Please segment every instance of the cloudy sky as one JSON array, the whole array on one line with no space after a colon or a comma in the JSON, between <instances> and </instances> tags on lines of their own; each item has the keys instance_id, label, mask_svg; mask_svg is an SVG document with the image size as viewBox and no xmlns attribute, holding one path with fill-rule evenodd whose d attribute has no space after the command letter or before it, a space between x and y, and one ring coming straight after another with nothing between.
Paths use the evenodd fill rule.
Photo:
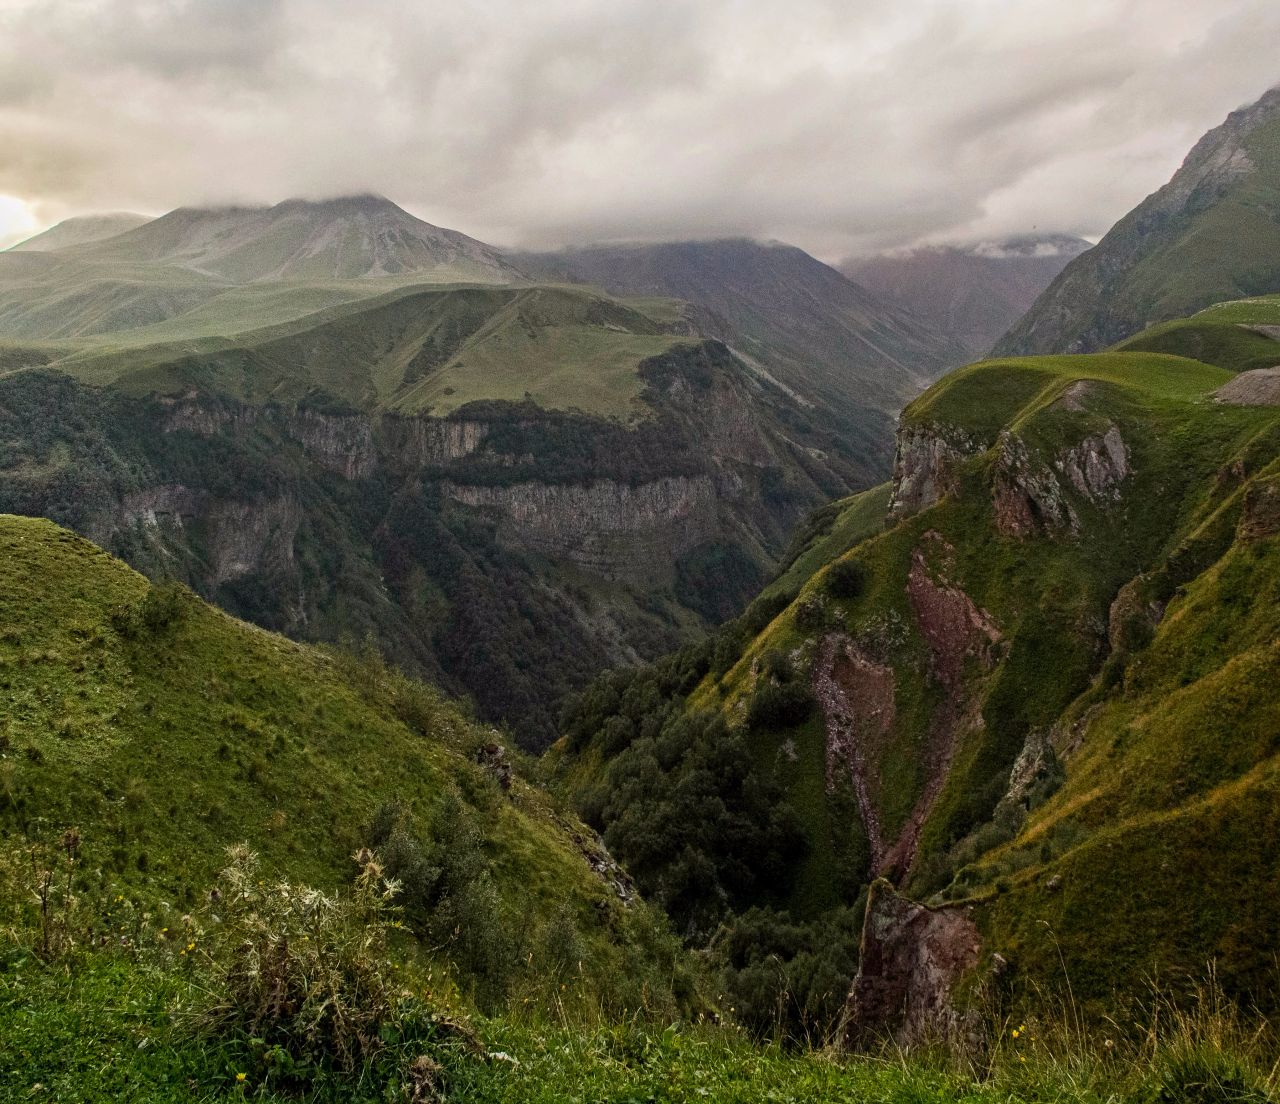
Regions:
<instances>
[{"instance_id":1,"label":"cloudy sky","mask_svg":"<svg viewBox=\"0 0 1280 1104\"><path fill-rule=\"evenodd\" d=\"M178 205L378 190L427 219L503 245L746 234L795 242L827 258L928 240L960 240L1034 228L1097 235L1170 175L1199 134L1279 81L1280 3L1271 0L467 0L0 0L0 245L73 213L119 209L158 213Z\"/></svg>"}]
</instances>

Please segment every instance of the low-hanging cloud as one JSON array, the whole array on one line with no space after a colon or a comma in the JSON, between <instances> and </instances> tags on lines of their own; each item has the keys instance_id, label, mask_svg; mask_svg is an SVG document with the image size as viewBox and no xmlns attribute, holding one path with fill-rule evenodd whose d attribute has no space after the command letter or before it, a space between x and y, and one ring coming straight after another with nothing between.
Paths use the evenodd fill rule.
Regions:
<instances>
[{"instance_id":1,"label":"low-hanging cloud","mask_svg":"<svg viewBox=\"0 0 1280 1104\"><path fill-rule=\"evenodd\" d=\"M505 245L544 246L593 240L747 235L792 241L824 256L1041 228L1096 235L1169 176L1199 134L1280 80L1280 67L1259 44L1280 40L1280 6L1272 0L797 0L491 0L440 5L380 0L0 0L0 194L21 200L44 222L82 211L128 209L158 212L181 204L248 202L366 190L385 193L423 217Z\"/></svg>"}]
</instances>

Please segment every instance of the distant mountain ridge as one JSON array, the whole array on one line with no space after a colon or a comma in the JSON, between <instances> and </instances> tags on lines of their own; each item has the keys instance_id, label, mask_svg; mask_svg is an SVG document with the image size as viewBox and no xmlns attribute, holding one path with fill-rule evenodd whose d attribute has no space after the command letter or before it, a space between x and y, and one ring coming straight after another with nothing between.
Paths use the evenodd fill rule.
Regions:
<instances>
[{"instance_id":1,"label":"distant mountain ridge","mask_svg":"<svg viewBox=\"0 0 1280 1104\"><path fill-rule=\"evenodd\" d=\"M971 360L982 356L1027 311L1035 300L1073 258L1090 247L1089 241L1070 235L1022 235L965 245L939 245L845 261L839 268L851 279L902 311L910 312L956 340Z\"/></svg>"},{"instance_id":2,"label":"distant mountain ridge","mask_svg":"<svg viewBox=\"0 0 1280 1104\"><path fill-rule=\"evenodd\" d=\"M178 208L127 233L79 250L79 257L87 261L170 265L241 283L304 279L346 279L428 273L476 282L509 282L523 277L495 249L457 231L440 228L415 217L385 197L368 194L321 200L290 199L268 207Z\"/></svg>"},{"instance_id":3,"label":"distant mountain ridge","mask_svg":"<svg viewBox=\"0 0 1280 1104\"><path fill-rule=\"evenodd\" d=\"M738 342L734 350L762 363L788 386L841 402L851 401L893 411L947 367L966 359L955 343L794 246L740 239L642 244L598 245L547 253L513 254L512 262L538 276L594 284L615 295L661 295L686 300L709 312L712 327L720 319L725 339Z\"/></svg>"},{"instance_id":4,"label":"distant mountain ridge","mask_svg":"<svg viewBox=\"0 0 1280 1104\"><path fill-rule=\"evenodd\" d=\"M1248 107L1237 110L1196 144L1172 179L1117 223L1095 247L1073 260L994 349L998 356L1096 351L1130 337L1148 325L1181 317L1215 303L1280 290L1280 88L1275 88Z\"/></svg>"},{"instance_id":5,"label":"distant mountain ridge","mask_svg":"<svg viewBox=\"0 0 1280 1104\"><path fill-rule=\"evenodd\" d=\"M73 217L65 220L9 248L13 252L51 252L104 240L151 222L151 217L130 212L113 212Z\"/></svg>"}]
</instances>

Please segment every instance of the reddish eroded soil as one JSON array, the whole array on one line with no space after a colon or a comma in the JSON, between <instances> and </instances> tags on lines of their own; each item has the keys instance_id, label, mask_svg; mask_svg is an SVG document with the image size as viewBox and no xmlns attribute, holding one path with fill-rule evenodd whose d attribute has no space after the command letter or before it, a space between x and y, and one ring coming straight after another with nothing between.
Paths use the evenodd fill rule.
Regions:
<instances>
[{"instance_id":1,"label":"reddish eroded soil","mask_svg":"<svg viewBox=\"0 0 1280 1104\"><path fill-rule=\"evenodd\" d=\"M953 569L954 549L937 533L930 530L914 553L906 587L916 622L929 650L930 677L942 689L942 699L931 717L924 750L924 783L920 795L899 835L887 840L880 809L878 769L887 748L896 717L894 670L870 658L846 634L832 633L822 639L813 671L813 690L825 717L827 788L833 787L842 767L849 770L859 813L868 842L872 872L899 884L914 862L922 828L945 782L960 733L982 724L975 700L965 684L965 666L971 658L990 668L1002 636L990 614L978 608L963 590L952 583L947 574Z\"/></svg>"},{"instance_id":2,"label":"reddish eroded soil","mask_svg":"<svg viewBox=\"0 0 1280 1104\"><path fill-rule=\"evenodd\" d=\"M868 841L872 869L878 871L886 848L876 797L878 787L870 766L878 762L896 718L894 670L865 656L852 639L836 632L822 639L813 677L813 689L824 716L826 732L826 773L828 790L834 786L842 767L849 771L862 824Z\"/></svg>"},{"instance_id":3,"label":"reddish eroded soil","mask_svg":"<svg viewBox=\"0 0 1280 1104\"><path fill-rule=\"evenodd\" d=\"M923 544L914 551L906 589L919 628L930 651L930 676L942 687L942 699L931 717L924 754L924 786L896 841L883 854L876 872L899 884L914 864L921 830L946 781L960 733L982 724L974 699L965 685L965 667L968 659L976 659L986 668L993 666L1001 635L991 615L977 607L965 592L947 577L954 560L954 550L936 531L925 532Z\"/></svg>"},{"instance_id":4,"label":"reddish eroded soil","mask_svg":"<svg viewBox=\"0 0 1280 1104\"><path fill-rule=\"evenodd\" d=\"M954 560L954 548L937 533L931 530L924 534L922 545L913 552L907 587L908 595L920 630L930 650L932 676L948 690L960 689L967 658L975 657L989 668L994 660L994 646L1000 642L1001 634L990 614L978 608L964 591L953 584L948 576Z\"/></svg>"}]
</instances>

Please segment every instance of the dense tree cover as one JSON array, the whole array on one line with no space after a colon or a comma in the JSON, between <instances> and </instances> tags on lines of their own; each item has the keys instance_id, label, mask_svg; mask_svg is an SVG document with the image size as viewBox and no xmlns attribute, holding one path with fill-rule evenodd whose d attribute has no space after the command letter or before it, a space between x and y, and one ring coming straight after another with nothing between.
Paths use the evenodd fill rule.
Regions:
<instances>
[{"instance_id":1,"label":"dense tree cover","mask_svg":"<svg viewBox=\"0 0 1280 1104\"><path fill-rule=\"evenodd\" d=\"M347 479L311 464L285 428L290 409L265 406L251 411L211 395L200 398L213 432L165 428L170 415L161 401L86 387L63 373L31 369L0 380L0 512L45 516L92 536L145 574L185 582L202 596L255 623L309 639L357 643L370 636L397 665L473 698L482 717L515 725L525 746L542 748L554 738L560 698L595 677L601 665L598 643L584 634L582 620L594 607L593 596L549 575L549 568L500 545L491 519L446 500L431 472L406 473L385 462L364 479ZM487 404L479 413L495 423L496 459L476 463L505 479L528 477L527 464L579 479L586 465L615 465L619 479L690 470L688 461L660 448L655 428L636 431L576 414L555 414L510 404ZM301 519L291 543L272 544L247 573L218 577L205 511L191 517L130 524L124 502L156 487L182 492L195 502L261 506L266 527L272 503L288 500ZM644 657L662 655L682 640L661 599L636 593L634 609L624 602L610 612L633 650ZM299 404L309 411L334 415L356 413L341 401L318 391ZM224 418L235 432L216 430ZM145 513L146 499L130 509Z\"/></svg>"},{"instance_id":2,"label":"dense tree cover","mask_svg":"<svg viewBox=\"0 0 1280 1104\"><path fill-rule=\"evenodd\" d=\"M821 1047L830 1041L842 1012L857 964L865 898L860 898L856 906L832 910L805 922L784 912L756 906L728 920L718 931L709 948L709 959L716 967L725 1002L738 1020L755 1035Z\"/></svg>"},{"instance_id":3,"label":"dense tree cover","mask_svg":"<svg viewBox=\"0 0 1280 1104\"><path fill-rule=\"evenodd\" d=\"M677 562L675 592L682 604L698 612L710 623L719 624L734 616L742 607L749 596L758 591L763 580L759 564L738 544L725 541L714 541L700 546Z\"/></svg>"},{"instance_id":4,"label":"dense tree cover","mask_svg":"<svg viewBox=\"0 0 1280 1104\"><path fill-rule=\"evenodd\" d=\"M759 772L743 739L714 714L687 714L678 708L683 696L707 670L710 650L705 646L687 649L648 668L606 675L576 700L566 714L565 727L570 748L597 738L610 763L600 777L576 796L584 816L603 832L607 846L627 867L644 894L665 908L679 931L694 942L705 938L726 913L785 892L806 844L797 817L777 788Z\"/></svg>"}]
</instances>

